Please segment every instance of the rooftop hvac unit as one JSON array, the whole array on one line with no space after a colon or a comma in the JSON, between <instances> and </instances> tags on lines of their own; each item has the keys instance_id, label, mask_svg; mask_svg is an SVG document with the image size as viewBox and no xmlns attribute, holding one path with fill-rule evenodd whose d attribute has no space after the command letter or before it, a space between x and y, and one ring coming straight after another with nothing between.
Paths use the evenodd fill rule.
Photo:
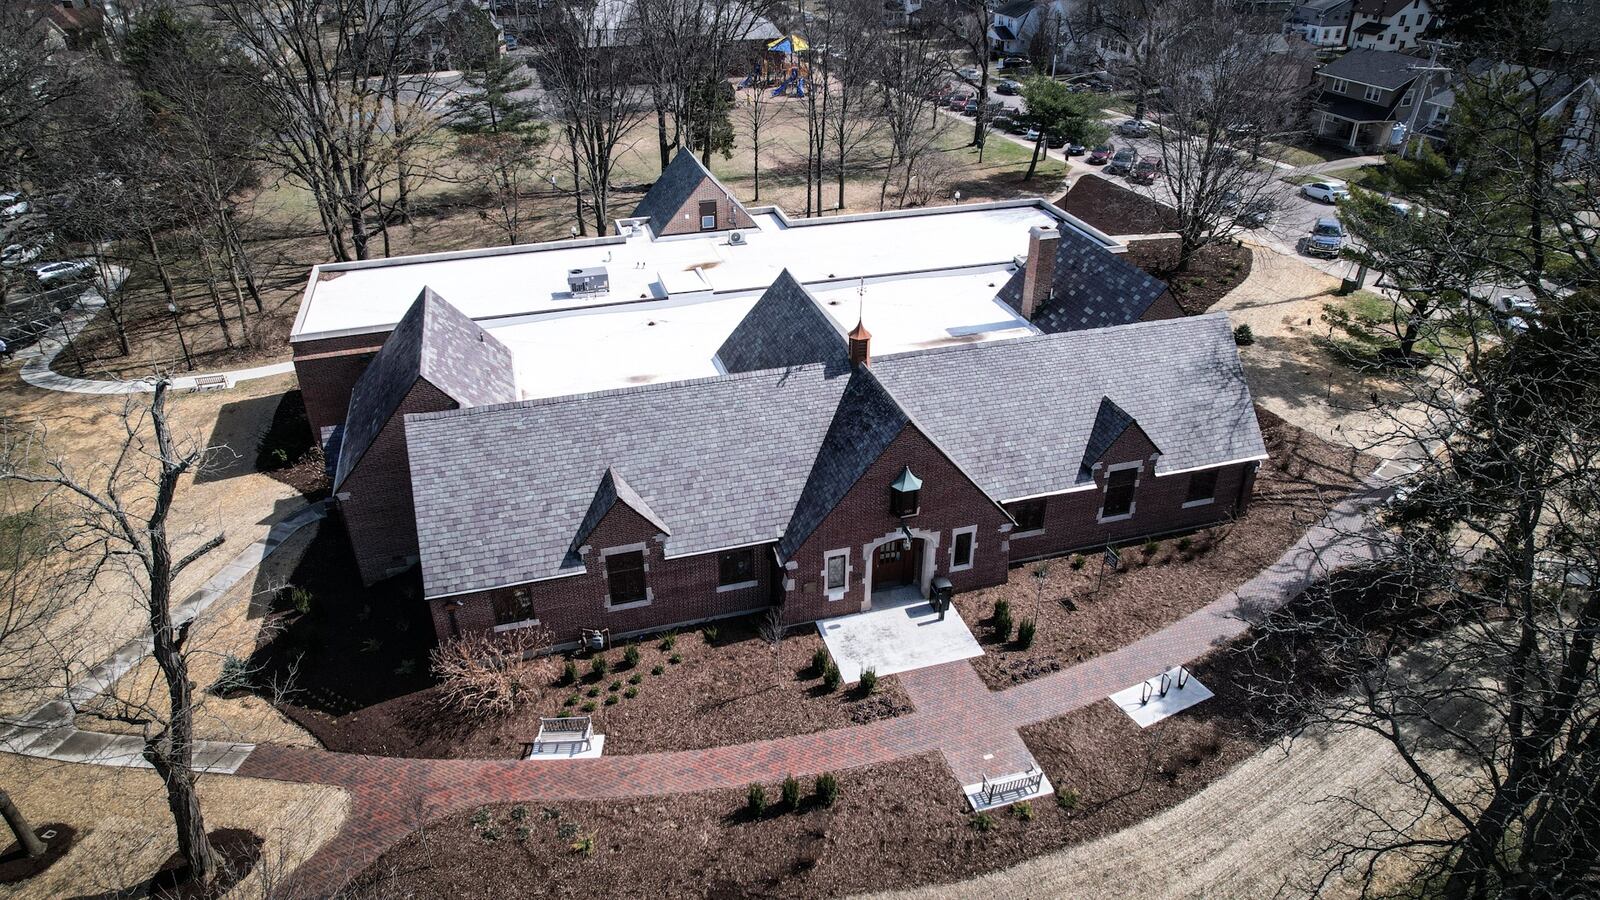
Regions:
<instances>
[{"instance_id":1,"label":"rooftop hvac unit","mask_svg":"<svg viewBox=\"0 0 1600 900\"><path fill-rule=\"evenodd\" d=\"M739 231L734 231L729 236L729 244L736 246L741 246L745 244L746 239L744 234Z\"/></svg>"},{"instance_id":2,"label":"rooftop hvac unit","mask_svg":"<svg viewBox=\"0 0 1600 900\"><path fill-rule=\"evenodd\" d=\"M574 295L584 295L606 293L609 289L609 278L606 268L602 266L596 267L577 268L569 270L567 278L570 292Z\"/></svg>"}]
</instances>

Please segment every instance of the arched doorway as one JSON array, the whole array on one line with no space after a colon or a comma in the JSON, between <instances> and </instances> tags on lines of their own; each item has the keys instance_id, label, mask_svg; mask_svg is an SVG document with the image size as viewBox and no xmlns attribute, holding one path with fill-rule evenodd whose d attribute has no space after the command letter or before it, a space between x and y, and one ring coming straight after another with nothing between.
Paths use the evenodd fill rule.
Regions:
<instances>
[{"instance_id":1,"label":"arched doorway","mask_svg":"<svg viewBox=\"0 0 1600 900\"><path fill-rule=\"evenodd\" d=\"M892 540L879 545L874 553L872 568L872 587L874 591L914 584L919 581L922 555L925 551L926 540L918 539L912 541Z\"/></svg>"},{"instance_id":2,"label":"arched doorway","mask_svg":"<svg viewBox=\"0 0 1600 900\"><path fill-rule=\"evenodd\" d=\"M919 596L925 599L933 576L939 543L939 533L914 528L890 532L861 546L868 570L865 580L867 595L861 607L863 611L870 609L885 595L902 599Z\"/></svg>"}]
</instances>

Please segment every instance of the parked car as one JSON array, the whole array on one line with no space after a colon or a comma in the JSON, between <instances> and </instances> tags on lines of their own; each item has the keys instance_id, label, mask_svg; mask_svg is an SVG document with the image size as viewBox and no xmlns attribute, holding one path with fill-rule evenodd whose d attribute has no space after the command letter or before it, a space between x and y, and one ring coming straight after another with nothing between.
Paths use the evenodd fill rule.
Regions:
<instances>
[{"instance_id":1,"label":"parked car","mask_svg":"<svg viewBox=\"0 0 1600 900\"><path fill-rule=\"evenodd\" d=\"M45 263L33 267L32 273L41 286L49 286L90 277L95 269L94 263L86 260L71 260Z\"/></svg>"},{"instance_id":2,"label":"parked car","mask_svg":"<svg viewBox=\"0 0 1600 900\"><path fill-rule=\"evenodd\" d=\"M1114 144L1104 143L1097 146L1089 153L1087 163L1094 165L1102 165L1107 163L1111 158L1115 150Z\"/></svg>"},{"instance_id":3,"label":"parked car","mask_svg":"<svg viewBox=\"0 0 1600 900\"><path fill-rule=\"evenodd\" d=\"M32 262L42 254L42 248L37 245L12 244L4 247L0 252L0 265L10 268L19 267Z\"/></svg>"},{"instance_id":4,"label":"parked car","mask_svg":"<svg viewBox=\"0 0 1600 900\"><path fill-rule=\"evenodd\" d=\"M1025 140L1032 142L1038 140L1040 136L1040 130L1036 127L1030 127L1024 135Z\"/></svg>"},{"instance_id":5,"label":"parked car","mask_svg":"<svg viewBox=\"0 0 1600 900\"><path fill-rule=\"evenodd\" d=\"M979 107L977 99L971 99L966 102L961 111L966 115L973 116L977 114Z\"/></svg>"},{"instance_id":6,"label":"parked car","mask_svg":"<svg viewBox=\"0 0 1600 900\"><path fill-rule=\"evenodd\" d=\"M1145 156L1138 161L1129 177L1134 183L1143 184L1151 184L1162 171L1163 167L1161 159L1153 156Z\"/></svg>"},{"instance_id":7,"label":"parked car","mask_svg":"<svg viewBox=\"0 0 1600 900\"><path fill-rule=\"evenodd\" d=\"M1234 217L1236 223L1247 228L1261 228L1268 224L1275 210L1274 204L1266 198L1257 198L1246 203L1238 210Z\"/></svg>"},{"instance_id":8,"label":"parked car","mask_svg":"<svg viewBox=\"0 0 1600 900\"><path fill-rule=\"evenodd\" d=\"M962 111L971 99L970 95L963 93L957 93L950 96L947 102L947 108L953 111Z\"/></svg>"},{"instance_id":9,"label":"parked car","mask_svg":"<svg viewBox=\"0 0 1600 900\"><path fill-rule=\"evenodd\" d=\"M32 211L32 206L30 202L25 200L20 200L0 208L0 221L11 221L19 218L27 214Z\"/></svg>"},{"instance_id":10,"label":"parked car","mask_svg":"<svg viewBox=\"0 0 1600 900\"><path fill-rule=\"evenodd\" d=\"M1031 127L1029 121L1024 117L1018 117L1014 119L1006 130L1010 133L1016 135L1021 135L1026 133Z\"/></svg>"},{"instance_id":11,"label":"parked car","mask_svg":"<svg viewBox=\"0 0 1600 900\"><path fill-rule=\"evenodd\" d=\"M1307 184L1301 187L1301 194L1309 199L1330 204L1335 204L1349 197L1349 191L1347 186L1344 182L1336 181L1322 181Z\"/></svg>"},{"instance_id":12,"label":"parked car","mask_svg":"<svg viewBox=\"0 0 1600 900\"><path fill-rule=\"evenodd\" d=\"M1109 83L1097 80L1088 81L1088 87L1091 92L1104 94L1112 92L1113 88Z\"/></svg>"},{"instance_id":13,"label":"parked car","mask_svg":"<svg viewBox=\"0 0 1600 900\"><path fill-rule=\"evenodd\" d=\"M1491 300L1490 305L1496 321L1505 329L1519 334L1528 330L1528 320L1538 314L1538 308L1534 301L1525 297L1514 295L1505 295Z\"/></svg>"},{"instance_id":14,"label":"parked car","mask_svg":"<svg viewBox=\"0 0 1600 900\"><path fill-rule=\"evenodd\" d=\"M1338 219L1330 217L1317 218L1313 226L1310 234L1305 240L1305 252L1310 255L1337 258L1344 247L1345 233Z\"/></svg>"},{"instance_id":15,"label":"parked car","mask_svg":"<svg viewBox=\"0 0 1600 900\"><path fill-rule=\"evenodd\" d=\"M1067 144L1066 152L1068 156L1082 156L1087 153L1087 149L1084 145L1074 142Z\"/></svg>"},{"instance_id":16,"label":"parked car","mask_svg":"<svg viewBox=\"0 0 1600 900\"><path fill-rule=\"evenodd\" d=\"M969 82L976 83L982 75L981 71L976 65L968 65L957 70L958 76Z\"/></svg>"},{"instance_id":17,"label":"parked car","mask_svg":"<svg viewBox=\"0 0 1600 900\"><path fill-rule=\"evenodd\" d=\"M507 50L517 50L519 47L519 39L514 35L510 34L506 34L504 38L505 46Z\"/></svg>"},{"instance_id":18,"label":"parked car","mask_svg":"<svg viewBox=\"0 0 1600 900\"><path fill-rule=\"evenodd\" d=\"M994 130L1009 131L1010 128L1014 121L1011 116L1003 115L993 117L989 122L989 127Z\"/></svg>"},{"instance_id":19,"label":"parked car","mask_svg":"<svg viewBox=\"0 0 1600 900\"><path fill-rule=\"evenodd\" d=\"M1055 134L1046 134L1046 146L1051 149L1059 149L1065 147L1067 143L1067 139L1063 136Z\"/></svg>"},{"instance_id":20,"label":"parked car","mask_svg":"<svg viewBox=\"0 0 1600 900\"><path fill-rule=\"evenodd\" d=\"M1411 214L1413 207L1411 203L1397 198L1389 198L1386 202L1387 207L1399 217L1406 217Z\"/></svg>"},{"instance_id":21,"label":"parked car","mask_svg":"<svg viewBox=\"0 0 1600 900\"><path fill-rule=\"evenodd\" d=\"M1144 137L1148 135L1150 130L1149 124L1141 119L1130 119L1124 121L1118 125L1118 132L1124 135L1132 137Z\"/></svg>"},{"instance_id":22,"label":"parked car","mask_svg":"<svg viewBox=\"0 0 1600 900\"><path fill-rule=\"evenodd\" d=\"M1011 79L1002 79L996 86L996 93L1001 95L1010 96L1014 96L1020 94L1021 90L1021 84Z\"/></svg>"},{"instance_id":23,"label":"parked car","mask_svg":"<svg viewBox=\"0 0 1600 900\"><path fill-rule=\"evenodd\" d=\"M1127 146L1116 151L1107 165L1105 170L1107 174L1118 175L1129 175L1132 171L1138 160L1137 152Z\"/></svg>"},{"instance_id":24,"label":"parked car","mask_svg":"<svg viewBox=\"0 0 1600 900\"><path fill-rule=\"evenodd\" d=\"M1012 56L1001 59L999 66L1002 69L1011 69L1023 67L1028 65L1028 60L1021 57Z\"/></svg>"}]
</instances>

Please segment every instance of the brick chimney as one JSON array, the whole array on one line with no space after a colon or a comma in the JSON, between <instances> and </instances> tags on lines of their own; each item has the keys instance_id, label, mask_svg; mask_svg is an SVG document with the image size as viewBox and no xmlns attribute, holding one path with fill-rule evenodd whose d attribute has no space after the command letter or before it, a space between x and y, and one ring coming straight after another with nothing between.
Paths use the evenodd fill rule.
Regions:
<instances>
[{"instance_id":1,"label":"brick chimney","mask_svg":"<svg viewBox=\"0 0 1600 900\"><path fill-rule=\"evenodd\" d=\"M1029 246L1024 268L1020 312L1025 319L1031 320L1041 305L1051 298L1060 234L1055 227L1035 226L1029 229Z\"/></svg>"},{"instance_id":2,"label":"brick chimney","mask_svg":"<svg viewBox=\"0 0 1600 900\"><path fill-rule=\"evenodd\" d=\"M870 366L870 342L871 336L862 321L858 319L858 323L848 335L848 354L852 366Z\"/></svg>"}]
</instances>

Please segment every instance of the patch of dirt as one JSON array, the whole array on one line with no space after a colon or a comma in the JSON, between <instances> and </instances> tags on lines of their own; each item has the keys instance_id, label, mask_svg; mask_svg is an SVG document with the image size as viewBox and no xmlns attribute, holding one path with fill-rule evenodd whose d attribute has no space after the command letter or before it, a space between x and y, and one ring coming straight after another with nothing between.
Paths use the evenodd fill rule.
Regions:
<instances>
[{"instance_id":1,"label":"patch of dirt","mask_svg":"<svg viewBox=\"0 0 1600 900\"><path fill-rule=\"evenodd\" d=\"M1205 312L1249 278L1254 256L1246 246L1230 242L1213 243L1199 250L1191 260L1187 270L1176 271L1181 242L1176 239L1130 241L1124 259L1167 283L1179 305L1187 315L1197 315Z\"/></svg>"},{"instance_id":2,"label":"patch of dirt","mask_svg":"<svg viewBox=\"0 0 1600 900\"><path fill-rule=\"evenodd\" d=\"M135 897L149 897L164 900L212 900L223 897L248 877L261 859L263 839L250 831L229 828L211 831L207 836L216 855L217 872L210 886L198 885L191 880L190 868L181 854L175 853L164 862L152 878L145 883L120 890L81 896L74 900L123 900Z\"/></svg>"},{"instance_id":3,"label":"patch of dirt","mask_svg":"<svg viewBox=\"0 0 1600 900\"><path fill-rule=\"evenodd\" d=\"M1007 584L957 595L953 601L985 646L986 654L971 661L988 686L997 690L1070 666L1125 645L1186 616L1254 576L1271 563L1376 465L1376 460L1322 440L1257 407L1257 413L1270 458L1261 464L1250 509L1236 521L1157 541L1153 554L1137 543L1121 549L1122 570L1102 572L1101 554L1089 553L1016 566ZM1031 618L1038 623L1032 645L1024 651L1012 643L999 644L990 625L996 600L1007 600L1013 622Z\"/></svg>"},{"instance_id":4,"label":"patch of dirt","mask_svg":"<svg viewBox=\"0 0 1600 900\"><path fill-rule=\"evenodd\" d=\"M71 849L78 833L70 825L54 822L33 828L35 834L45 846L45 852L39 857L30 858L19 841L14 841L0 853L0 884L14 884L25 881L47 870Z\"/></svg>"},{"instance_id":5,"label":"patch of dirt","mask_svg":"<svg viewBox=\"0 0 1600 900\"><path fill-rule=\"evenodd\" d=\"M880 678L874 694L862 697L857 689L826 691L811 659L824 646L814 627L794 627L775 645L760 636L760 616L731 619L638 641L639 664L628 668L621 645L604 652L608 670L604 676L593 675L591 654L572 655L579 677L577 685L551 684L509 716L487 719L446 708L428 667L435 638L415 572L362 589L341 530L335 522L323 528L287 582L293 587L275 595L269 641L258 647L250 663L263 696L274 697L264 686L292 683L293 690L277 700L279 709L332 750L418 758L513 758L537 732L540 715L593 714L597 732L607 734L607 754L705 748L848 726L903 714L912 707L895 677Z\"/></svg>"},{"instance_id":6,"label":"patch of dirt","mask_svg":"<svg viewBox=\"0 0 1600 900\"><path fill-rule=\"evenodd\" d=\"M1054 205L1109 235L1146 234L1173 231L1177 226L1176 215L1173 210L1141 194L1117 184L1108 178L1090 173L1078 178L1068 192L1056 200Z\"/></svg>"},{"instance_id":7,"label":"patch of dirt","mask_svg":"<svg viewBox=\"0 0 1600 900\"><path fill-rule=\"evenodd\" d=\"M297 490L312 501L328 496L331 486L328 464L320 445L314 441L300 389L286 392L273 413L270 425L257 446L255 464L258 471Z\"/></svg>"}]
</instances>

